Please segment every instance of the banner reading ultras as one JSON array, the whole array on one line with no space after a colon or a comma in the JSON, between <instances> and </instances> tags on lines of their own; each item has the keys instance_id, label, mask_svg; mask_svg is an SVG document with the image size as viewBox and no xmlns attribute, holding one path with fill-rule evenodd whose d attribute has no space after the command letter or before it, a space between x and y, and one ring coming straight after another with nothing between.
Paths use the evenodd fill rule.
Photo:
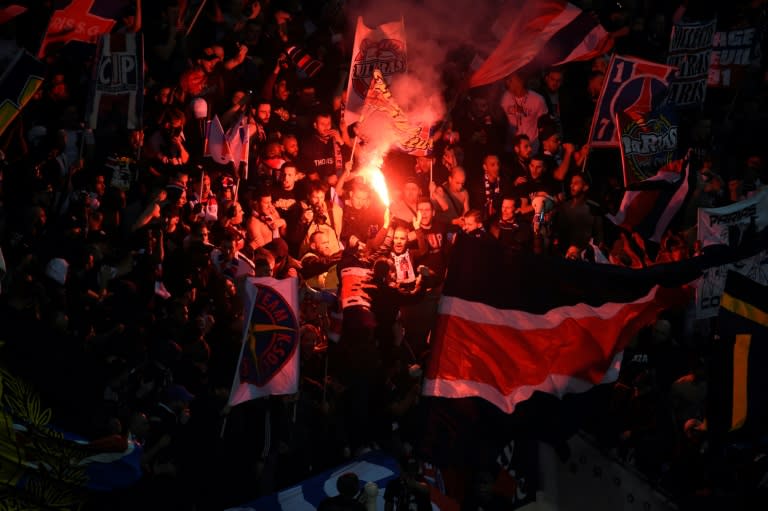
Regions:
<instances>
[{"instance_id":1,"label":"banner reading ultras","mask_svg":"<svg viewBox=\"0 0 768 511\"><path fill-rule=\"evenodd\" d=\"M379 69L390 86L393 75L404 74L407 70L407 59L405 29L403 20L386 23L374 28L370 28L364 24L362 17L358 17L348 83L346 103L344 114L346 124L351 124L357 121L360 117L373 74L374 69Z\"/></svg>"}]
</instances>

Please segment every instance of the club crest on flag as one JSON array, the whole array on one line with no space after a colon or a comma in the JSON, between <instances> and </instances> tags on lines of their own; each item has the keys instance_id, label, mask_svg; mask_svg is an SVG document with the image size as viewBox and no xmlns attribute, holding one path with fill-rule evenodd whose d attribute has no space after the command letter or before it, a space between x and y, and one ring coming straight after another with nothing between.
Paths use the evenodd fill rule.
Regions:
<instances>
[{"instance_id":1,"label":"club crest on flag","mask_svg":"<svg viewBox=\"0 0 768 511\"><path fill-rule=\"evenodd\" d=\"M621 113L617 114L616 125L619 131L625 175L625 186L640 182L654 175L656 171L674 160L678 143L678 122L675 110L671 108L663 108L645 115L639 116L635 119Z\"/></svg>"},{"instance_id":2,"label":"club crest on flag","mask_svg":"<svg viewBox=\"0 0 768 511\"><path fill-rule=\"evenodd\" d=\"M354 57L352 65L353 80L352 84L355 91L361 98L365 98L374 69L378 69L383 75L388 76L405 71L406 63L405 43L396 39L385 39L378 41L366 38L362 41L357 53Z\"/></svg>"},{"instance_id":3,"label":"club crest on flag","mask_svg":"<svg viewBox=\"0 0 768 511\"><path fill-rule=\"evenodd\" d=\"M246 336L247 347L243 354L240 367L240 383L247 383L261 387L269 383L291 359L297 348L299 340L299 327L297 317L288 301L281 294L271 287L256 283L256 297L253 307L250 324Z\"/></svg>"},{"instance_id":4,"label":"club crest on flag","mask_svg":"<svg viewBox=\"0 0 768 511\"><path fill-rule=\"evenodd\" d=\"M620 145L615 124L615 117L620 111L634 121L660 106L667 92L671 75L675 68L665 65L628 57L614 56L609 67L595 113L591 131L590 140L592 147L614 147Z\"/></svg>"}]
</instances>

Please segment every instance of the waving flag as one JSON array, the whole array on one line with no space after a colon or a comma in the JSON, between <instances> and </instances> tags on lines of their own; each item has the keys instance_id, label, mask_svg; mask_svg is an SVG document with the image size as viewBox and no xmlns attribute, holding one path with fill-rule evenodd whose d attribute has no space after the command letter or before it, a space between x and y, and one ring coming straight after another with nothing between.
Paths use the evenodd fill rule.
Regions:
<instances>
[{"instance_id":1,"label":"waving flag","mask_svg":"<svg viewBox=\"0 0 768 511\"><path fill-rule=\"evenodd\" d=\"M614 224L627 231L639 233L643 238L656 244L660 243L663 236L677 214L682 208L688 198L695 188L696 173L690 169L690 158L682 160L675 160L661 168L654 176L634 185L634 188L625 191L619 210L615 215L606 215Z\"/></svg>"},{"instance_id":2,"label":"waving flag","mask_svg":"<svg viewBox=\"0 0 768 511\"><path fill-rule=\"evenodd\" d=\"M718 315L719 338L714 340L711 372L708 387L708 426L713 433L723 433L749 427L761 427L768 419L768 374L764 369L768 360L768 288L736 272L729 272Z\"/></svg>"},{"instance_id":3,"label":"waving flag","mask_svg":"<svg viewBox=\"0 0 768 511\"><path fill-rule=\"evenodd\" d=\"M374 131L373 135L385 139L394 138L399 149L414 156L423 156L428 155L432 147L429 131L410 122L407 116L395 101L380 69L374 69L372 78L360 119L361 129L364 133L369 130ZM381 133L383 129L387 134Z\"/></svg>"},{"instance_id":4,"label":"waving flag","mask_svg":"<svg viewBox=\"0 0 768 511\"><path fill-rule=\"evenodd\" d=\"M220 164L225 164L234 161L231 149L226 135L219 119L216 114L212 120L208 122L206 133L205 156L209 156L216 162Z\"/></svg>"},{"instance_id":5,"label":"waving flag","mask_svg":"<svg viewBox=\"0 0 768 511\"><path fill-rule=\"evenodd\" d=\"M616 115L620 112L634 120L638 120L662 104L666 96L674 67L631 57L614 55L610 62L601 93L594 114L588 140L592 147L617 147L620 142L615 124Z\"/></svg>"},{"instance_id":6,"label":"waving flag","mask_svg":"<svg viewBox=\"0 0 768 511\"><path fill-rule=\"evenodd\" d=\"M461 235L457 240L440 304L432 356L424 383L424 395L452 398L479 397L512 414L517 404L530 398L536 390L561 397L567 393L585 391L597 384L616 381L624 347L641 328L653 322L662 309L687 302L689 293L679 285L691 281L701 273L696 268L679 265L662 265L643 271L630 270L616 266L528 256L506 261L495 245ZM660 287L662 281L674 287Z\"/></svg>"},{"instance_id":7,"label":"waving flag","mask_svg":"<svg viewBox=\"0 0 768 511\"><path fill-rule=\"evenodd\" d=\"M96 43L99 36L110 32L116 23L124 8L129 4L129 0L57 0L54 5L56 9L53 14L38 54L41 57L45 56L48 45L58 42L80 41L87 43Z\"/></svg>"},{"instance_id":8,"label":"waving flag","mask_svg":"<svg viewBox=\"0 0 768 511\"><path fill-rule=\"evenodd\" d=\"M391 83L393 76L405 73L407 69L407 61L405 27L402 20L383 24L377 27L371 28L364 24L362 17L358 17L352 54L352 59L348 81L346 103L344 109L344 117L346 125L350 125L359 120L375 69L379 69L384 79Z\"/></svg>"},{"instance_id":9,"label":"waving flag","mask_svg":"<svg viewBox=\"0 0 768 511\"><path fill-rule=\"evenodd\" d=\"M103 439L91 441L79 435L56 428L52 410L44 406L38 393L28 382L22 380L5 368L0 368L0 490L4 509L39 509L42 501L47 509L77 509L85 505L90 491L107 491L129 487L142 477L141 460L143 449L133 438L117 435Z\"/></svg>"},{"instance_id":10,"label":"waving flag","mask_svg":"<svg viewBox=\"0 0 768 511\"><path fill-rule=\"evenodd\" d=\"M616 118L616 125L619 135L625 186L629 187L655 175L658 169L670 163L675 159L678 146L678 134L679 122L676 109L672 105L666 104L646 114L639 112L618 112Z\"/></svg>"},{"instance_id":11,"label":"waving flag","mask_svg":"<svg viewBox=\"0 0 768 511\"><path fill-rule=\"evenodd\" d=\"M613 40L592 14L583 11L574 5L562 0L524 0L522 1L507 1L501 6L498 20L492 29L500 41L497 47L470 78L469 87L477 87L495 82L533 62L542 68L563 64L567 62L589 60L605 53L613 46Z\"/></svg>"},{"instance_id":12,"label":"waving flag","mask_svg":"<svg viewBox=\"0 0 768 511\"><path fill-rule=\"evenodd\" d=\"M296 278L278 279L265 277L248 279L245 285L245 317L247 318L240 357L229 401L231 406L263 396L293 394L298 391L299 365L298 283Z\"/></svg>"}]
</instances>

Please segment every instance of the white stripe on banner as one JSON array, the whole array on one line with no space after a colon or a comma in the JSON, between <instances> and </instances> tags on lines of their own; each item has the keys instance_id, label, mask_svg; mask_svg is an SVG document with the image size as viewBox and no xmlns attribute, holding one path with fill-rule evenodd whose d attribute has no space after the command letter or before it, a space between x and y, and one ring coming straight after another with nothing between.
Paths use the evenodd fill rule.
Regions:
<instances>
[{"instance_id":1,"label":"white stripe on banner","mask_svg":"<svg viewBox=\"0 0 768 511\"><path fill-rule=\"evenodd\" d=\"M513 309L498 309L485 304L470 301L455 297L445 296L440 300L439 313L452 316L476 323L498 326L510 327L520 331L546 329L553 329L566 320L576 320L588 318L607 320L614 318L621 310L633 305L645 304L654 301L659 287L655 285L649 293L633 302L621 303L609 303L596 307L582 303L554 308L543 314L536 314Z\"/></svg>"},{"instance_id":2,"label":"white stripe on banner","mask_svg":"<svg viewBox=\"0 0 768 511\"><path fill-rule=\"evenodd\" d=\"M529 399L537 390L562 398L565 394L586 392L595 386L593 383L570 375L556 374L548 374L540 384L534 385L524 385L517 387L509 394L502 394L498 388L488 384L471 380L452 380L440 378L431 379L425 378L423 385L423 395L451 398L480 397L490 402L506 413L513 413L517 404ZM615 382L618 378L624 351L615 354L600 383L601 384Z\"/></svg>"}]
</instances>

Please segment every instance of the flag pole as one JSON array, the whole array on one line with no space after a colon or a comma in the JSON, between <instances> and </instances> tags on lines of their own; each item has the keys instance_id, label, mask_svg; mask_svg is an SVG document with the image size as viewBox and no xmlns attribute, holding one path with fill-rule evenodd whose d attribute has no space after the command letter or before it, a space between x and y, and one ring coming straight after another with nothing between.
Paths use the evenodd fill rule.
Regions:
<instances>
[{"instance_id":1,"label":"flag pole","mask_svg":"<svg viewBox=\"0 0 768 511\"><path fill-rule=\"evenodd\" d=\"M201 13L207 2L207 0L202 0L197 10L197 11L185 33L185 37L188 37L192 29L196 23Z\"/></svg>"}]
</instances>

